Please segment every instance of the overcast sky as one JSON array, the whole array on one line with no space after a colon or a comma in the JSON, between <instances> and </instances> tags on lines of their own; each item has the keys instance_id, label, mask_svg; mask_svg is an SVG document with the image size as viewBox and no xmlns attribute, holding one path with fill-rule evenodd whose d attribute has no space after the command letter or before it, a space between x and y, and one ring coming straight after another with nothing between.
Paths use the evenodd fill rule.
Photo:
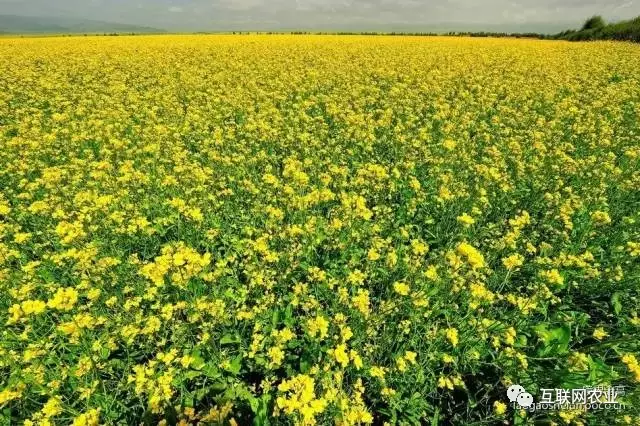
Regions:
<instances>
[{"instance_id":1,"label":"overcast sky","mask_svg":"<svg viewBox=\"0 0 640 426\"><path fill-rule=\"evenodd\" d=\"M143 25L172 30L279 29L331 29L354 28L360 29L397 28L439 29L449 26L483 26L489 29L493 27L507 24L523 30L544 30L547 24L571 24L575 26L590 16L597 14L611 20L627 19L640 14L640 0L0 0L0 14L69 17Z\"/></svg>"}]
</instances>

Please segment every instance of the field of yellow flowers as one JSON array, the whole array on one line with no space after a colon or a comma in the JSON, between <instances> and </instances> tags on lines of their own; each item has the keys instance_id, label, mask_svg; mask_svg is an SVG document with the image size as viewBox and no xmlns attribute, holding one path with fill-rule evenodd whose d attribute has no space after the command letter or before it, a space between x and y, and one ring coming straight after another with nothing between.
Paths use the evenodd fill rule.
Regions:
<instances>
[{"instance_id":1,"label":"field of yellow flowers","mask_svg":"<svg viewBox=\"0 0 640 426\"><path fill-rule=\"evenodd\" d=\"M630 44L417 37L202 35L198 36L0 38L0 425L50 425L223 424L227 425L508 424L640 424L640 46ZM505 389L519 383L538 400L540 389L624 386L624 409L527 412L509 405Z\"/></svg>"}]
</instances>

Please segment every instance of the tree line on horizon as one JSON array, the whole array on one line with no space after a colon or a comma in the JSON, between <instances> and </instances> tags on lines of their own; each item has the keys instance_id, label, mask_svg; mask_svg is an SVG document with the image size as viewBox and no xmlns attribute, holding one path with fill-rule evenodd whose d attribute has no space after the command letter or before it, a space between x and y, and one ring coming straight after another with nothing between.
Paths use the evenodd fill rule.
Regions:
<instances>
[{"instance_id":1,"label":"tree line on horizon","mask_svg":"<svg viewBox=\"0 0 640 426\"><path fill-rule=\"evenodd\" d=\"M640 42L640 16L630 20L613 23L606 23L604 19L600 16L593 16L586 21L580 30L568 30L553 36L554 38L575 41L602 40L614 40Z\"/></svg>"},{"instance_id":2,"label":"tree line on horizon","mask_svg":"<svg viewBox=\"0 0 640 426\"><path fill-rule=\"evenodd\" d=\"M555 34L546 34L531 32L524 33L479 31L453 31L443 34L431 32L377 32L373 31L359 32L342 31L334 32L297 31L287 32L268 31L264 34L285 34L306 35L315 34L360 35L382 35L415 36L436 36L440 35L476 37L500 37L544 39L577 41L610 40L640 42L640 16L630 20L612 23L608 23L600 16L594 16L586 20L579 30L571 29ZM245 32L233 32L233 34L242 34Z\"/></svg>"}]
</instances>

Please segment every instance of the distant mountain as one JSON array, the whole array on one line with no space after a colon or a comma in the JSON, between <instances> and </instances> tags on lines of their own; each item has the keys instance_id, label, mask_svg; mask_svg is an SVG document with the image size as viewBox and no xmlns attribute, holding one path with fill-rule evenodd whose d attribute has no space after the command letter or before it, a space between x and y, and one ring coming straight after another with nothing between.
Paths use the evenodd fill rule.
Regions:
<instances>
[{"instance_id":1,"label":"distant mountain","mask_svg":"<svg viewBox=\"0 0 640 426\"><path fill-rule=\"evenodd\" d=\"M166 31L150 27L81 19L50 17L39 17L8 15L0 15L0 33L5 34L59 34L82 33L161 33Z\"/></svg>"}]
</instances>

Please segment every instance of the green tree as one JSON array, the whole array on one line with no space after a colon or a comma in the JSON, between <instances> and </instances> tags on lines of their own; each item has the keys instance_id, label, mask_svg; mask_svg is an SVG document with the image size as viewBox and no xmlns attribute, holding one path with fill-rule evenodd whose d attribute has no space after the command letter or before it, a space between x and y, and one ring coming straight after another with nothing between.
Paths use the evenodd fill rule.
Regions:
<instances>
[{"instance_id":1,"label":"green tree","mask_svg":"<svg viewBox=\"0 0 640 426\"><path fill-rule=\"evenodd\" d=\"M590 18L583 24L582 30L586 30L597 29L602 28L606 26L606 24L604 20L601 16L594 16Z\"/></svg>"}]
</instances>

